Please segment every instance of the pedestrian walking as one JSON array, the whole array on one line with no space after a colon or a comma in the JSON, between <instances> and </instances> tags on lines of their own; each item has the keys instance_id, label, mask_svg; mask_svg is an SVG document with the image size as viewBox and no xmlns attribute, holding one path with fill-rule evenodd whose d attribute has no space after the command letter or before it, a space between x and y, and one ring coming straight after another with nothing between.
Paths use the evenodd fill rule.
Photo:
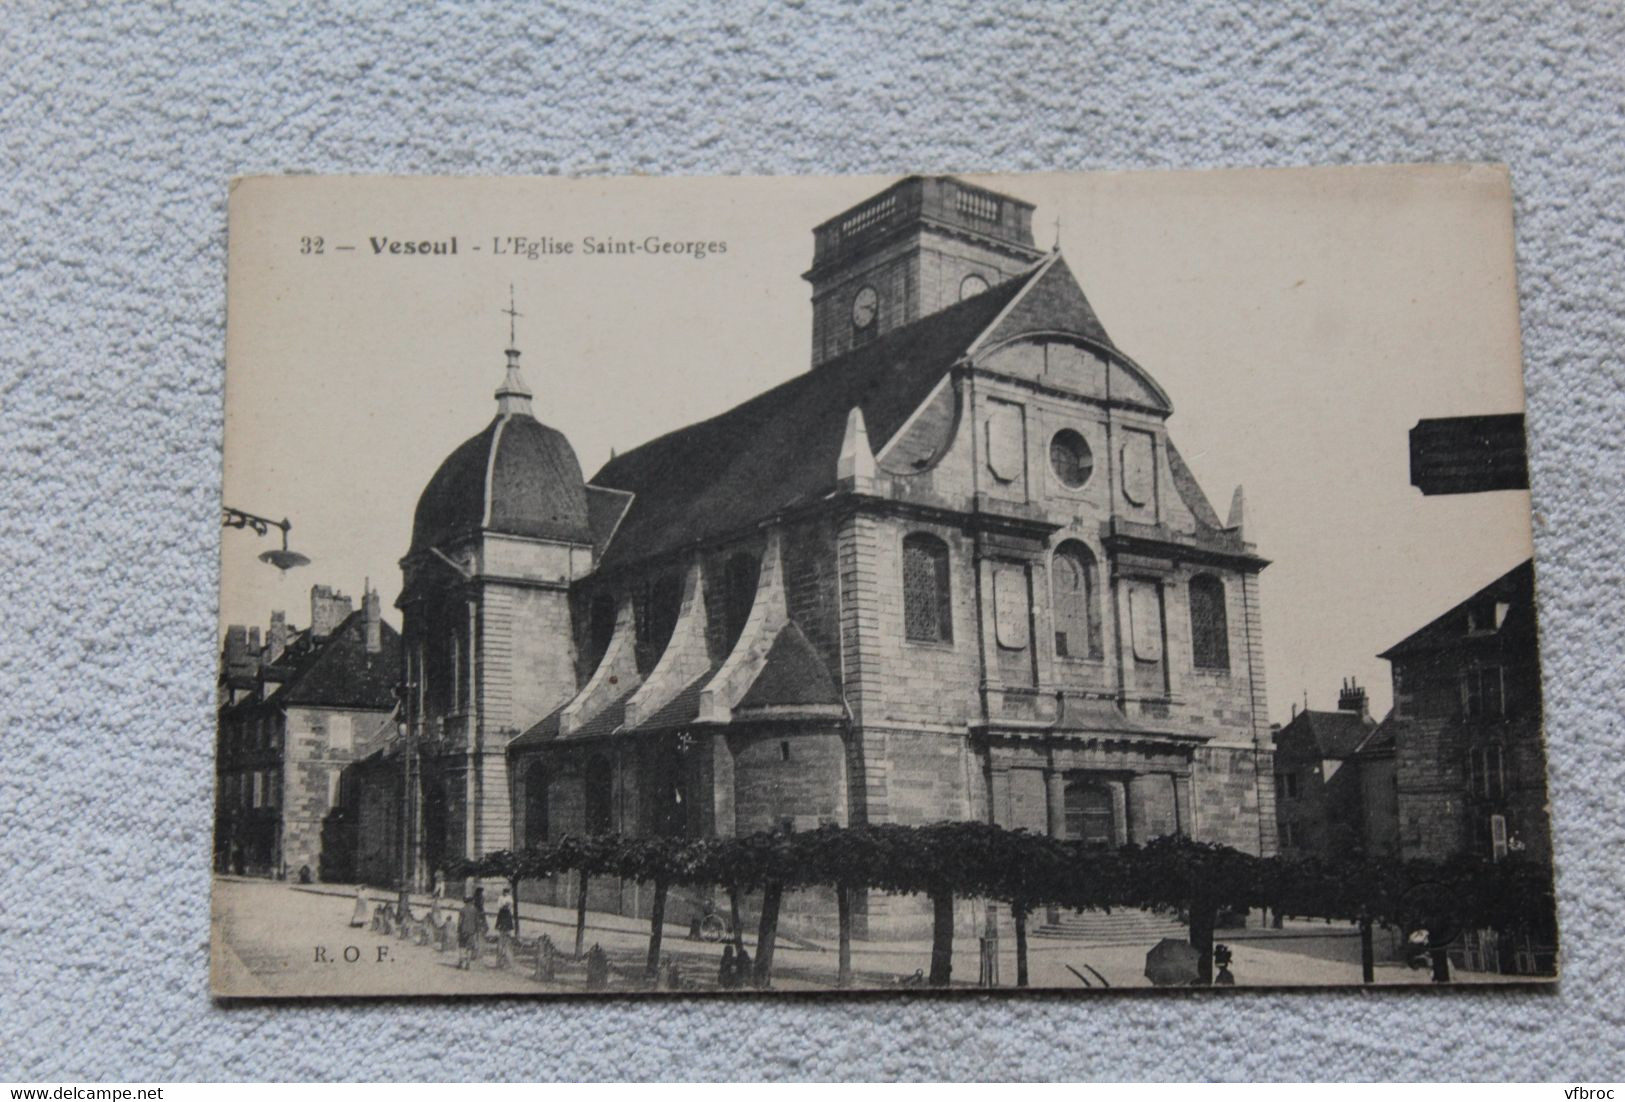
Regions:
<instances>
[{"instance_id":1,"label":"pedestrian walking","mask_svg":"<svg viewBox=\"0 0 1625 1102\"><path fill-rule=\"evenodd\" d=\"M743 988L753 983L752 968L752 962L749 954L742 944L737 949L735 965L735 988Z\"/></svg>"},{"instance_id":2,"label":"pedestrian walking","mask_svg":"<svg viewBox=\"0 0 1625 1102\"><path fill-rule=\"evenodd\" d=\"M372 916L371 908L366 896L364 885L357 884L355 895L355 903L349 925L353 928L361 928L367 926Z\"/></svg>"},{"instance_id":3,"label":"pedestrian walking","mask_svg":"<svg viewBox=\"0 0 1625 1102\"><path fill-rule=\"evenodd\" d=\"M514 901L510 888L504 887L499 897L495 922L499 945L499 952L504 961L508 959L510 944L517 935L517 928L514 910Z\"/></svg>"},{"instance_id":4,"label":"pedestrian walking","mask_svg":"<svg viewBox=\"0 0 1625 1102\"><path fill-rule=\"evenodd\" d=\"M480 943L483 936L483 920L477 908L477 902L473 894L465 897L458 920L459 969L469 970L472 963L478 957L480 950Z\"/></svg>"},{"instance_id":5,"label":"pedestrian walking","mask_svg":"<svg viewBox=\"0 0 1625 1102\"><path fill-rule=\"evenodd\" d=\"M737 986L737 963L733 943L725 945L719 968L718 981L719 990L730 990Z\"/></svg>"},{"instance_id":6,"label":"pedestrian walking","mask_svg":"<svg viewBox=\"0 0 1625 1102\"><path fill-rule=\"evenodd\" d=\"M496 920L496 929L499 934L517 935L517 929L514 914L514 900L510 889L505 887L502 891L498 901Z\"/></svg>"}]
</instances>

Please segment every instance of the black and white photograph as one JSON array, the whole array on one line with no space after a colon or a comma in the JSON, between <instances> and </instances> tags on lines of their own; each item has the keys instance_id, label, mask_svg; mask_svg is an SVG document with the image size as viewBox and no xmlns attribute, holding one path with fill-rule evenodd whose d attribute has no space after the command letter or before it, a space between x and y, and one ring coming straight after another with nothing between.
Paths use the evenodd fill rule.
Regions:
<instances>
[{"instance_id":1,"label":"black and white photograph","mask_svg":"<svg viewBox=\"0 0 1625 1102\"><path fill-rule=\"evenodd\" d=\"M1091 997L1125 989L1551 984L1559 969L1510 175L1499 165L1075 173L780 177L245 177L231 183L209 972L215 997L534 996L1039 990Z\"/></svg>"}]
</instances>

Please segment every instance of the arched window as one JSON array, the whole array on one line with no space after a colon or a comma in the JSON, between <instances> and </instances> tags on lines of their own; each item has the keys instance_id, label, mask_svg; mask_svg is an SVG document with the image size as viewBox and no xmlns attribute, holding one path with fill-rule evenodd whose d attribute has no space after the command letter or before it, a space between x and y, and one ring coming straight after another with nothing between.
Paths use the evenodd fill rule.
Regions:
<instances>
[{"instance_id":1,"label":"arched window","mask_svg":"<svg viewBox=\"0 0 1625 1102\"><path fill-rule=\"evenodd\" d=\"M1195 667L1227 670L1229 666L1228 630L1224 584L1213 575L1199 575L1192 578L1189 586L1193 660Z\"/></svg>"},{"instance_id":2,"label":"arched window","mask_svg":"<svg viewBox=\"0 0 1625 1102\"><path fill-rule=\"evenodd\" d=\"M678 741L674 740L666 743L655 759L656 767L655 776L646 778L655 786L651 794L652 824L656 834L671 837L684 837L688 827L688 796L686 763ZM689 738L686 732L678 736L679 740Z\"/></svg>"},{"instance_id":3,"label":"arched window","mask_svg":"<svg viewBox=\"0 0 1625 1102\"><path fill-rule=\"evenodd\" d=\"M759 561L748 553L736 553L727 560L724 573L724 620L726 649L730 651L738 641L754 603L759 573Z\"/></svg>"},{"instance_id":4,"label":"arched window","mask_svg":"<svg viewBox=\"0 0 1625 1102\"><path fill-rule=\"evenodd\" d=\"M647 674L668 644L680 613L682 596L680 579L675 574L665 574L655 579L642 582L635 590L634 607L637 649L636 659L639 671Z\"/></svg>"},{"instance_id":5,"label":"arched window","mask_svg":"<svg viewBox=\"0 0 1625 1102\"><path fill-rule=\"evenodd\" d=\"M596 755L588 762L585 778L585 827L588 834L610 833L614 827L613 796L613 768L608 758Z\"/></svg>"},{"instance_id":6,"label":"arched window","mask_svg":"<svg viewBox=\"0 0 1625 1102\"><path fill-rule=\"evenodd\" d=\"M548 839L548 810L547 773L542 763L538 762L531 765L525 774L523 795L524 805L524 840L526 846L537 846Z\"/></svg>"},{"instance_id":7,"label":"arched window","mask_svg":"<svg viewBox=\"0 0 1625 1102\"><path fill-rule=\"evenodd\" d=\"M949 557L947 545L935 536L916 532L906 537L903 543L903 573L905 632L908 640L919 642L951 642L953 638L949 575Z\"/></svg>"},{"instance_id":8,"label":"arched window","mask_svg":"<svg viewBox=\"0 0 1625 1102\"><path fill-rule=\"evenodd\" d=\"M1102 630L1099 607L1096 559L1087 546L1077 541L1067 541L1058 548L1053 558L1052 579L1056 655L1065 658L1099 658L1103 656Z\"/></svg>"}]
</instances>

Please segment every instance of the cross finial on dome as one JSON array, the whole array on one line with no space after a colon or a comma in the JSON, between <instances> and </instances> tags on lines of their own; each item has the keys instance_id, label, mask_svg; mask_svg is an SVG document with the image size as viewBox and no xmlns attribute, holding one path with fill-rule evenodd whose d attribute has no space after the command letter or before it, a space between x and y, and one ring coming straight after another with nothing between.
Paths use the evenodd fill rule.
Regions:
<instances>
[{"instance_id":1,"label":"cross finial on dome","mask_svg":"<svg viewBox=\"0 0 1625 1102\"><path fill-rule=\"evenodd\" d=\"M1054 241L1052 247L1053 252L1060 252L1060 239L1062 219L1058 210L1053 223L1054 229Z\"/></svg>"},{"instance_id":2,"label":"cross finial on dome","mask_svg":"<svg viewBox=\"0 0 1625 1102\"><path fill-rule=\"evenodd\" d=\"M511 351L517 348L516 339L515 320L522 315L515 309L515 294L514 285L510 282L510 306L505 310L501 311L509 316L510 322L510 337L508 347Z\"/></svg>"},{"instance_id":3,"label":"cross finial on dome","mask_svg":"<svg viewBox=\"0 0 1625 1102\"><path fill-rule=\"evenodd\" d=\"M506 354L507 361L504 381L495 394L498 402L500 414L514 414L533 415L531 404L532 393L522 379L519 369L519 352L516 346L515 320L521 315L515 308L514 286L510 283L510 306L501 312L508 314L510 321L510 339Z\"/></svg>"}]
</instances>

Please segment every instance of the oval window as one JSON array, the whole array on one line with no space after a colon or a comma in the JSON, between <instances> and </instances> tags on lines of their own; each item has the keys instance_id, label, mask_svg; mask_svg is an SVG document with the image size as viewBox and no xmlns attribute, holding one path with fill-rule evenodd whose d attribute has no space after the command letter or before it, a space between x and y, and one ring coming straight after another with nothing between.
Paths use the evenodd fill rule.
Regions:
<instances>
[{"instance_id":1,"label":"oval window","mask_svg":"<svg viewBox=\"0 0 1625 1102\"><path fill-rule=\"evenodd\" d=\"M1072 429L1063 429L1053 437L1050 448L1050 456L1052 467L1061 483L1071 489L1078 489L1085 485L1092 474L1093 466L1092 452L1083 436Z\"/></svg>"}]
</instances>

